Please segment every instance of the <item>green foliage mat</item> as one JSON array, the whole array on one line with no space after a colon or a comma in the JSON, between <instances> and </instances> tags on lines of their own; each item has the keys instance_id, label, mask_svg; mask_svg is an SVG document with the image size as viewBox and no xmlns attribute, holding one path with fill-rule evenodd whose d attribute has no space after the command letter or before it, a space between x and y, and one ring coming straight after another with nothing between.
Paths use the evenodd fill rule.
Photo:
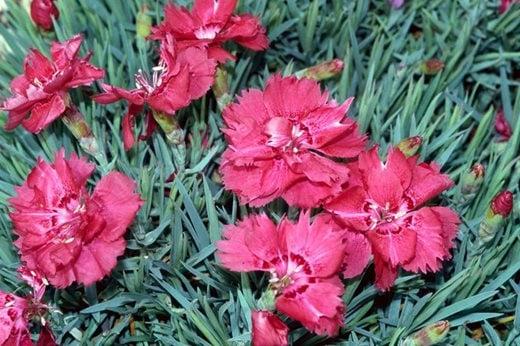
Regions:
<instances>
[{"instance_id":1,"label":"green foliage mat","mask_svg":"<svg viewBox=\"0 0 520 346\"><path fill-rule=\"evenodd\" d=\"M338 102L355 95L355 103L350 115L383 147L415 134L424 137L420 158L437 161L456 182L477 161L486 165L485 183L472 201L462 204L458 186L443 195L441 202L460 212L463 221L452 261L446 262L442 271L434 275L401 275L392 293L379 294L372 285L372 268L359 278L347 282L344 299L348 308L344 327L337 339L327 340L309 333L296 323L291 323L292 341L300 345L332 344L345 345L398 345L406 336L438 320L449 320L452 326L445 345L516 345L520 343L520 288L516 274L520 270L519 209L517 202L512 216L484 251L476 252L479 224L494 194L507 187L518 196L520 176L519 150L520 136L520 6L500 17L494 0L408 0L403 10L392 10L384 0L242 0L238 10L261 16L272 42L267 53L248 53L238 49L238 63L228 65L233 96L245 88L262 85L269 74L280 71L286 74L334 57L344 58L345 68L341 76L325 83ZM126 105L119 103L102 108L87 97L99 90L87 90L72 96L100 140L103 157L95 173L99 176L112 169L119 170L136 180L145 203L128 234L128 249L111 276L91 287L74 286L64 290L51 290L47 300L53 307L51 323L61 345L95 344L238 345L250 342L250 311L267 283L262 274L234 274L221 269L214 258L215 241L220 239L222 227L248 212L218 182L217 168L225 143L221 132L222 118L212 93L178 115L189 137L184 171L172 147L160 131L125 154L119 129ZM138 69L149 70L157 58L155 43L136 38L135 20L139 7L147 1L155 23L161 19L164 1L128 0L58 0L61 13L55 35L36 31L25 9L12 0L7 0L0 28L0 95L8 96L10 79L21 72L23 59L30 46L48 52L48 43L54 39L63 40L78 32L86 35L83 51L94 50L92 63L107 69L106 82L125 87L133 86L133 75ZM57 123L37 136L18 129L10 134L0 129L0 290L22 292L27 289L16 277L17 260L8 214L8 200L14 193L14 186L21 184L39 156L49 160L60 147L81 153L80 147L62 124ZM494 114L501 105L515 132L508 142L499 142L493 128ZM446 66L436 75L426 76L419 71L422 62L433 57L442 60ZM288 212L284 204L276 203L269 209L275 217Z\"/></svg>"}]
</instances>

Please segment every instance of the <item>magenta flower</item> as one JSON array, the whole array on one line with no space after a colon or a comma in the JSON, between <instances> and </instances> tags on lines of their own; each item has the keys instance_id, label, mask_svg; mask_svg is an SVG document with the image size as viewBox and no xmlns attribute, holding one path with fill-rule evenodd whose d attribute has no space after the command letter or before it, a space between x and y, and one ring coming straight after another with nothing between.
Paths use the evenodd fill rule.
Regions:
<instances>
[{"instance_id":1,"label":"magenta flower","mask_svg":"<svg viewBox=\"0 0 520 346\"><path fill-rule=\"evenodd\" d=\"M238 0L195 0L191 13L187 8L170 4L165 7L165 20L152 30L151 39L164 39L168 34L172 34L179 43L180 49L196 46L208 48L208 56L222 63L236 58L221 46L227 41L233 41L249 49L256 51L265 50L268 46L268 40L265 29L257 18L249 14L232 15Z\"/></svg>"},{"instance_id":2,"label":"magenta flower","mask_svg":"<svg viewBox=\"0 0 520 346\"><path fill-rule=\"evenodd\" d=\"M365 153L360 154L358 161L351 165L352 178L349 186L345 191L325 205L325 208L335 216L346 231L347 245L344 276L351 277L359 275L367 265L373 254L376 274L376 286L382 290L388 290L393 284L400 268L413 272L434 272L440 269L441 261L451 257L449 250L453 247L453 242L460 222L457 213L447 207L423 207L426 203L454 184L447 175L441 174L436 164L417 163L417 157L408 158L398 149L390 149L386 163L381 162L378 156L377 146Z\"/></svg>"},{"instance_id":3,"label":"magenta flower","mask_svg":"<svg viewBox=\"0 0 520 346\"><path fill-rule=\"evenodd\" d=\"M341 296L344 290L343 286L338 276L345 252L345 246L343 242L343 232L337 232L330 226L324 222L325 218L317 217L311 224L309 214L301 214L298 222L294 223L284 218L277 226L264 214L251 216L240 222L237 226L229 225L224 230L224 240L217 243L218 251L217 255L223 266L231 270L240 272L255 271L269 272L271 276L270 283L276 294L276 309L288 316L300 322L308 329L319 334L336 335L343 322L343 313L345 309Z\"/></svg>"},{"instance_id":4,"label":"magenta flower","mask_svg":"<svg viewBox=\"0 0 520 346\"><path fill-rule=\"evenodd\" d=\"M69 108L70 104L68 90L82 86L89 85L94 81L104 77L104 70L96 67L89 63L90 54L82 58L77 57L83 39L81 35L77 35L64 42L53 42L51 46L51 61L38 50L32 49L26 57L24 63L24 73L12 80L11 85L12 96L4 102L1 109L9 112L8 120L5 126L6 130L12 130L20 124L27 130L33 133L38 133L63 114Z\"/></svg>"},{"instance_id":5,"label":"magenta flower","mask_svg":"<svg viewBox=\"0 0 520 346\"><path fill-rule=\"evenodd\" d=\"M142 203L138 195L134 193L135 183L129 178L119 172L111 172L100 180L92 194L88 193L85 185L95 166L73 154L69 159L65 159L64 151L60 150L56 155L54 163L50 164L40 159L22 186L16 188L17 196L10 199L12 210L10 214L15 234L19 237L15 242L28 269L39 272L53 285L60 288L66 287L76 281L85 285L89 285L101 279L115 267L118 256L122 255L126 247L124 236Z\"/></svg>"},{"instance_id":6,"label":"magenta flower","mask_svg":"<svg viewBox=\"0 0 520 346\"><path fill-rule=\"evenodd\" d=\"M203 96L213 84L216 65L214 59L209 59L205 49L197 47L192 47L179 51L173 36L167 35L161 46L161 52L159 65L153 68L153 74L150 78L141 71L135 76L136 88L128 90L106 84L102 85L104 93L95 96L94 100L99 103L106 104L116 102L122 99L128 101L129 105L128 111L123 120L123 137L125 149L129 150L135 142L133 131L136 116L143 111L146 104L151 110L163 113L167 116L173 116L176 111L189 105L191 101L195 100ZM154 128L155 124L153 117L148 117L149 127Z\"/></svg>"},{"instance_id":7,"label":"magenta flower","mask_svg":"<svg viewBox=\"0 0 520 346\"><path fill-rule=\"evenodd\" d=\"M325 199L340 192L344 183L348 180L348 169L345 164L336 162L333 158L354 158L365 148L365 137L359 133L356 122L345 116L350 106L352 98L340 105L330 99L327 92L322 93L318 83L311 80L275 75L268 80L265 90L252 89L244 92L237 102L230 105L225 109L223 114L226 127L224 131L229 146L223 155L220 169L225 187L238 195L242 203L248 203L253 206L262 206L279 197L291 205L306 208L316 207Z\"/></svg>"}]
</instances>

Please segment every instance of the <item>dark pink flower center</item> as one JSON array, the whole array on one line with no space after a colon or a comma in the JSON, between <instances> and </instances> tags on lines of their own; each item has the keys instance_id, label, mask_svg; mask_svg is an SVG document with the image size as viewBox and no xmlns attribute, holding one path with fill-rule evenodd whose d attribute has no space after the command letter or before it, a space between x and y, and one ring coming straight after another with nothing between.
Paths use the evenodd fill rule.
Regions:
<instances>
[{"instance_id":1,"label":"dark pink flower center","mask_svg":"<svg viewBox=\"0 0 520 346\"><path fill-rule=\"evenodd\" d=\"M266 125L265 132L269 137L266 143L266 145L279 149L285 152L296 153L306 149L306 148L310 143L310 137L307 128L300 123L296 123L282 117L273 117Z\"/></svg>"},{"instance_id":2,"label":"dark pink flower center","mask_svg":"<svg viewBox=\"0 0 520 346\"><path fill-rule=\"evenodd\" d=\"M49 217L50 223L50 235L57 239L60 242L65 243L69 243L74 241L84 219L86 212L86 208L85 204L82 200L83 198L72 193L71 195L63 197L56 206L42 213Z\"/></svg>"},{"instance_id":3,"label":"dark pink flower center","mask_svg":"<svg viewBox=\"0 0 520 346\"><path fill-rule=\"evenodd\" d=\"M276 261L276 268L271 269L271 278L269 281L272 287L279 293L284 289L293 283L297 279L310 277L312 275L312 271L311 267L304 257L295 254L291 254L288 256L286 255L282 256L281 260Z\"/></svg>"}]
</instances>

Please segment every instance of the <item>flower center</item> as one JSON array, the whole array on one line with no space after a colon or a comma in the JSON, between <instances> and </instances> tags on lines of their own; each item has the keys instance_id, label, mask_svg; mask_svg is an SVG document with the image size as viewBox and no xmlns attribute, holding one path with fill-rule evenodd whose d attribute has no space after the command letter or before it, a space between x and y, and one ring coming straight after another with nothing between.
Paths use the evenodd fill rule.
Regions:
<instances>
[{"instance_id":1,"label":"flower center","mask_svg":"<svg viewBox=\"0 0 520 346\"><path fill-rule=\"evenodd\" d=\"M274 148L278 148L286 152L298 153L300 151L309 143L309 137L306 128L298 123L294 123L285 118L279 117L273 117L266 125L265 133L270 137L265 144Z\"/></svg>"},{"instance_id":2,"label":"flower center","mask_svg":"<svg viewBox=\"0 0 520 346\"><path fill-rule=\"evenodd\" d=\"M397 221L406 214L406 210L402 208L396 210L390 206L389 202L385 206L381 206L373 201L367 201L364 207L365 211L370 215L366 217L366 222L370 229L373 230L378 227L385 224L389 224L393 223Z\"/></svg>"},{"instance_id":3,"label":"flower center","mask_svg":"<svg viewBox=\"0 0 520 346\"><path fill-rule=\"evenodd\" d=\"M153 73L151 79L140 69L138 71L135 75L135 80L136 88L144 90L148 93L152 93L156 88L162 85L164 77L167 73L167 67L165 62L161 60L160 64L152 68Z\"/></svg>"},{"instance_id":4,"label":"flower center","mask_svg":"<svg viewBox=\"0 0 520 346\"><path fill-rule=\"evenodd\" d=\"M302 256L291 253L289 257L284 255L281 262L279 262L283 264L280 267L271 269L270 271L271 275L269 282L271 287L278 293L279 293L285 288L292 284L297 278L304 276L310 276L312 273L311 267L308 263Z\"/></svg>"},{"instance_id":5,"label":"flower center","mask_svg":"<svg viewBox=\"0 0 520 346\"><path fill-rule=\"evenodd\" d=\"M215 39L217 35L221 30L221 26L212 24L214 25L209 25L200 27L194 31L194 33L197 39L202 40L211 40Z\"/></svg>"}]
</instances>

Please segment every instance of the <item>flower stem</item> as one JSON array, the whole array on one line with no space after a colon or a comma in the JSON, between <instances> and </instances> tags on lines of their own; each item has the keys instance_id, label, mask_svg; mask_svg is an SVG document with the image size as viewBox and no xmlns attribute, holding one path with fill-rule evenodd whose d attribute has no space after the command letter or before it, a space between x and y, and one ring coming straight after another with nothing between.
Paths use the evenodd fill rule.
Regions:
<instances>
[{"instance_id":1,"label":"flower stem","mask_svg":"<svg viewBox=\"0 0 520 346\"><path fill-rule=\"evenodd\" d=\"M153 114L154 118L158 124L164 132L169 143L173 144L174 160L179 169L183 169L185 167L186 151L185 136L185 132L180 126L175 116L166 114L162 112L155 112L154 110Z\"/></svg>"}]
</instances>

